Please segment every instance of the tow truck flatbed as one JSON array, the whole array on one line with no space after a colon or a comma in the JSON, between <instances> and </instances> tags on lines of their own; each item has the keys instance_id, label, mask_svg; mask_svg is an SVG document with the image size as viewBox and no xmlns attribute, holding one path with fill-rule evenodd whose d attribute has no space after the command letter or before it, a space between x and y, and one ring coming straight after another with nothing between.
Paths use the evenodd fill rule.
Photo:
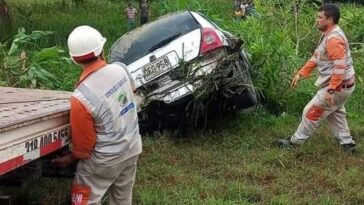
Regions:
<instances>
[{"instance_id":1,"label":"tow truck flatbed","mask_svg":"<svg viewBox=\"0 0 364 205\"><path fill-rule=\"evenodd\" d=\"M69 114L70 105L69 100L71 96L71 92L60 91L31 89L27 89L4 87L0 87L0 176L28 163L52 152L56 151L69 144L70 133Z\"/></svg>"}]
</instances>

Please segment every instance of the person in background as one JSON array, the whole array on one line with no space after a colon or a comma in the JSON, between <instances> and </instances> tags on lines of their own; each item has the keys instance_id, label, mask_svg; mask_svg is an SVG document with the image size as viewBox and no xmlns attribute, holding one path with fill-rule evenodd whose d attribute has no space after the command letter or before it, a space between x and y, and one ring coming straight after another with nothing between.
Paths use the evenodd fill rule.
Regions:
<instances>
[{"instance_id":1,"label":"person in background","mask_svg":"<svg viewBox=\"0 0 364 205\"><path fill-rule=\"evenodd\" d=\"M140 7L140 25L142 25L148 22L149 14L149 6L147 2L147 0L142 0Z\"/></svg>"},{"instance_id":2,"label":"person in background","mask_svg":"<svg viewBox=\"0 0 364 205\"><path fill-rule=\"evenodd\" d=\"M234 17L238 19L242 19L244 15L242 8L241 9L242 4L242 0L234 0Z\"/></svg>"},{"instance_id":3,"label":"person in background","mask_svg":"<svg viewBox=\"0 0 364 205\"><path fill-rule=\"evenodd\" d=\"M137 11L133 6L132 2L130 2L129 1L128 6L125 10L125 14L127 19L127 27L128 31L129 31L135 28L136 26L136 16L138 12Z\"/></svg>"},{"instance_id":4,"label":"person in background","mask_svg":"<svg viewBox=\"0 0 364 205\"><path fill-rule=\"evenodd\" d=\"M278 140L278 146L283 147L288 147L300 145L310 138L322 121L326 120L331 130L343 149L352 153L356 152L356 145L350 132L346 118L346 113L345 104L353 92L355 87L355 73L348 41L346 36L343 31L338 25L340 17L340 10L335 4L325 4L319 8L317 15L316 26L322 33L319 43L313 55L305 65L300 69L291 82L291 86L295 87L300 79L308 77L312 70L317 67L319 76L315 84L319 89L313 99L308 103L304 109L301 122L296 131L289 139L282 139Z\"/></svg>"},{"instance_id":5,"label":"person in background","mask_svg":"<svg viewBox=\"0 0 364 205\"><path fill-rule=\"evenodd\" d=\"M142 143L139 129L136 105L131 80L128 76L125 65L120 63L106 64L103 52L103 47L106 41L99 31L89 26L84 25L76 28L71 32L68 38L68 46L70 55L73 61L82 67L83 71L70 100L71 105L70 116L72 150L70 154L53 159L52 162L60 167L65 167L77 161L77 168L71 189L73 205L99 205L103 196L108 192L109 205L130 205L132 201L132 191L135 179L138 157L142 150Z\"/></svg>"}]
</instances>

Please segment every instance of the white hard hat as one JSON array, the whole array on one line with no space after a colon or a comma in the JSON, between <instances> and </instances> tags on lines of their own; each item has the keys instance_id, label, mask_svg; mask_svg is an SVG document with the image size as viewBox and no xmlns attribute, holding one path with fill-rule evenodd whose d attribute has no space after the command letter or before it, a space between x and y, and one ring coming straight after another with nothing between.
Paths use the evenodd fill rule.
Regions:
<instances>
[{"instance_id":1,"label":"white hard hat","mask_svg":"<svg viewBox=\"0 0 364 205\"><path fill-rule=\"evenodd\" d=\"M89 59L94 58L100 55L103 49L103 47L107 39L103 37L99 31L89 26L83 25L84 26L79 26L74 29L70 34L68 37L68 43L69 53L73 60L77 63L77 62L81 62Z\"/></svg>"}]
</instances>

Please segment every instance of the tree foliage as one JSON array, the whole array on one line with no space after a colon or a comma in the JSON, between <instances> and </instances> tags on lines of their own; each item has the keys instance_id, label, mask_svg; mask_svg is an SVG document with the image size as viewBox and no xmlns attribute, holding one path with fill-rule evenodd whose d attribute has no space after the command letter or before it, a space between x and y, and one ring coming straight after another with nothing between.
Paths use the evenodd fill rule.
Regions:
<instances>
[{"instance_id":1,"label":"tree foliage","mask_svg":"<svg viewBox=\"0 0 364 205\"><path fill-rule=\"evenodd\" d=\"M41 48L37 46L37 40L46 36L53 34L53 32L47 31L33 31L29 34L26 34L24 28L20 28L11 45L8 51L5 44L0 44L0 50L2 59L2 68L0 72L0 83L8 86L38 88L54 88L59 83L55 75L48 71L49 69L64 62L62 59L61 54L65 52L57 47Z\"/></svg>"}]
</instances>

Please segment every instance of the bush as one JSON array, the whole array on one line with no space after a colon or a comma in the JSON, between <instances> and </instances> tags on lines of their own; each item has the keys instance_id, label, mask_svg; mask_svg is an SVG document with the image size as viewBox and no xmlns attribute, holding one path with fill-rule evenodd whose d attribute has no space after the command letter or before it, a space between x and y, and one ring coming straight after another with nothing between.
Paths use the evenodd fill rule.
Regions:
<instances>
[{"instance_id":1,"label":"bush","mask_svg":"<svg viewBox=\"0 0 364 205\"><path fill-rule=\"evenodd\" d=\"M253 76L253 82L263 93L266 99L263 103L272 113L293 112L299 113L307 102L314 94L316 89L313 84L315 77L301 82L297 90L293 91L289 86L291 78L304 63L309 59L315 48L320 35L319 31L314 26L316 12L323 0L303 0L299 1L293 0L254 0L259 15L240 21L233 18L233 1L219 0L182 0L178 1L162 0L150 1L151 15L151 20L172 11L187 9L199 11L205 14L221 27L245 39L245 47L252 54ZM16 0L8 2L13 17L13 29L24 26L26 30L52 30L55 34L38 40L38 45L43 48L57 46L65 48L68 34L75 27L82 24L88 24L97 28L108 38L105 48L107 53L112 43L126 31L126 20L123 12L128 1L102 0L88 0L86 5L77 0L32 1L26 0ZM355 4L340 4L342 15L340 23L346 33L351 44L354 63L358 75L357 91L354 95L353 103L349 102L349 105L362 110L361 95L363 91L363 72L362 67L364 59L364 27L362 23L364 19L364 8ZM63 69L52 69L61 80L59 89L71 90L78 77L79 71L73 70L75 66L65 65ZM11 36L16 35L16 30L12 30ZM134 0L135 7L139 1Z\"/></svg>"}]
</instances>

